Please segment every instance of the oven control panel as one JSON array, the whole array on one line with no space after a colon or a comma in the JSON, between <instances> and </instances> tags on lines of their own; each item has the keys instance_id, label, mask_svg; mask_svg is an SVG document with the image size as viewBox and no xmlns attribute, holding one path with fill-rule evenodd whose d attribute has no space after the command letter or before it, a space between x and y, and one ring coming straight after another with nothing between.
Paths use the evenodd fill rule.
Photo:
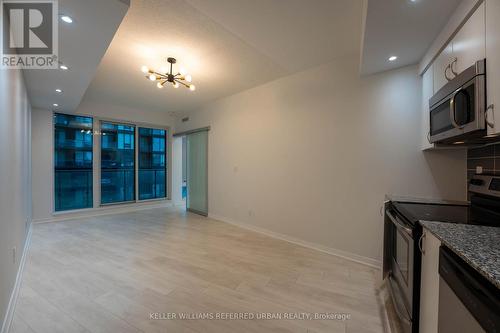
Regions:
<instances>
[{"instance_id":1,"label":"oven control panel","mask_svg":"<svg viewBox=\"0 0 500 333\"><path fill-rule=\"evenodd\" d=\"M500 177L491 176L485 175L476 175L472 177L469 183L469 190L471 193L475 193L479 194L492 196L496 197L500 197Z\"/></svg>"}]
</instances>

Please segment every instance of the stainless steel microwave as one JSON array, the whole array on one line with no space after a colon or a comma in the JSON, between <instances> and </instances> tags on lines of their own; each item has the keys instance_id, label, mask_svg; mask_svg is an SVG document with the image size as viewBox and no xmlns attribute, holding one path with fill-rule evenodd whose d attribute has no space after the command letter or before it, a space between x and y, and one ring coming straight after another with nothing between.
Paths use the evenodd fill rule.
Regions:
<instances>
[{"instance_id":1,"label":"stainless steel microwave","mask_svg":"<svg viewBox=\"0 0 500 333\"><path fill-rule=\"evenodd\" d=\"M470 139L486 135L486 121L485 117L486 93L486 60L483 59L467 69L450 81L431 98L429 102L430 106L430 124L429 141L432 143L443 143L447 144L461 142Z\"/></svg>"}]
</instances>

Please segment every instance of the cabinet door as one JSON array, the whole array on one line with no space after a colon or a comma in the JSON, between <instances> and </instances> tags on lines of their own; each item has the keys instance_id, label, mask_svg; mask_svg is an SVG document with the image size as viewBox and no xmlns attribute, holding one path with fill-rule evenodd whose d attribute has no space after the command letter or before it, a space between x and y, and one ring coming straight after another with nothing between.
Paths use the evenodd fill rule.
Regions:
<instances>
[{"instance_id":1,"label":"cabinet door","mask_svg":"<svg viewBox=\"0 0 500 333\"><path fill-rule=\"evenodd\" d=\"M500 134L500 0L486 0L486 50L487 82L487 105L493 105L493 109L488 110L488 121L494 123L494 128L488 126L488 135Z\"/></svg>"},{"instance_id":2,"label":"cabinet door","mask_svg":"<svg viewBox=\"0 0 500 333\"><path fill-rule=\"evenodd\" d=\"M453 71L458 74L474 64L479 60L486 58L485 41L485 3L482 3L464 25L460 30L452 41L453 57L457 59L453 66Z\"/></svg>"},{"instance_id":3,"label":"cabinet door","mask_svg":"<svg viewBox=\"0 0 500 333\"><path fill-rule=\"evenodd\" d=\"M435 146L429 142L430 136L430 115L429 100L433 95L434 91L433 72L433 65L431 65L423 75L422 80L422 133L421 137L422 141L422 150L432 149Z\"/></svg>"},{"instance_id":4,"label":"cabinet door","mask_svg":"<svg viewBox=\"0 0 500 333\"><path fill-rule=\"evenodd\" d=\"M423 237L421 241L422 247L421 285L420 306L420 332L433 333L438 333L438 314L439 292L439 249L441 242L434 236L424 228Z\"/></svg>"},{"instance_id":5,"label":"cabinet door","mask_svg":"<svg viewBox=\"0 0 500 333\"><path fill-rule=\"evenodd\" d=\"M434 74L433 73L434 87L434 94L445 85L448 81L445 75L446 68L450 65L453 58L453 54L452 43L449 43L446 47L440 54L436 59L433 64L433 68ZM450 70L448 70L448 77L451 79L453 76Z\"/></svg>"}]
</instances>

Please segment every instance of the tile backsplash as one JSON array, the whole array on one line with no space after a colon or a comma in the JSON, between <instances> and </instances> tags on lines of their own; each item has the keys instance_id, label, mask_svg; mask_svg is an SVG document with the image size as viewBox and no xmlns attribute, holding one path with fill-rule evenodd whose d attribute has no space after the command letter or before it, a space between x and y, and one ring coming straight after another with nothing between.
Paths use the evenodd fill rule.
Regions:
<instances>
[{"instance_id":1,"label":"tile backsplash","mask_svg":"<svg viewBox=\"0 0 500 333\"><path fill-rule=\"evenodd\" d=\"M482 172L483 174L500 176L500 143L497 144L485 146L477 148L472 148L468 150L467 159L467 174L469 180L472 176L477 173L477 167L482 168Z\"/></svg>"}]
</instances>

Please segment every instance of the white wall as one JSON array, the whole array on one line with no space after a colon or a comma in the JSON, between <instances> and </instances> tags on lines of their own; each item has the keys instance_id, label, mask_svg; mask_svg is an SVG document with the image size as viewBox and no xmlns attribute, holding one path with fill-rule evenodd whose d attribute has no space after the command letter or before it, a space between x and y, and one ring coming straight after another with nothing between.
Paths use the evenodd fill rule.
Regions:
<instances>
[{"instance_id":1,"label":"white wall","mask_svg":"<svg viewBox=\"0 0 500 333\"><path fill-rule=\"evenodd\" d=\"M176 130L182 131L211 125L209 136L209 211L213 217L276 233L325 248L337 250L376 260L381 259L383 226L379 210L386 193L465 200L465 178L466 170L465 151L423 153L420 149L421 117L421 85L416 66L362 78L358 76L358 57L353 56L275 81L212 103L190 114L190 121L186 123L178 122Z\"/></svg>"},{"instance_id":2,"label":"white wall","mask_svg":"<svg viewBox=\"0 0 500 333\"><path fill-rule=\"evenodd\" d=\"M31 107L27 96L23 77L21 71L9 70L0 70L0 328L4 322L8 304L12 293L31 218L31 184L30 139ZM13 248L16 248L16 261L13 260Z\"/></svg>"},{"instance_id":3,"label":"white wall","mask_svg":"<svg viewBox=\"0 0 500 333\"><path fill-rule=\"evenodd\" d=\"M60 218L65 218L60 214L53 215L54 200L53 189L54 180L53 163L53 150L54 148L52 111L47 110L35 109L33 113L32 127L33 163L33 218L35 222L41 221L45 221L54 219L56 215ZM97 103L84 99L78 109L74 112L59 111L62 113L86 115L102 119L113 120L117 120L147 124L169 128L174 125L174 119L165 112L153 112L129 108L111 103L107 104ZM172 160L171 156L172 146L172 128L169 132L168 149L169 153L168 160L168 171L172 170ZM94 177L94 199L95 203L94 207L97 208L99 183L97 177ZM168 185L170 191L171 186L171 178L169 176ZM93 212L83 212L77 216L86 215ZM93 154L99 154L95 150Z\"/></svg>"},{"instance_id":4,"label":"white wall","mask_svg":"<svg viewBox=\"0 0 500 333\"><path fill-rule=\"evenodd\" d=\"M178 137L173 139L172 154L173 152L172 163L173 161L172 170L172 200L175 205L182 205L185 203L182 199L182 177L183 179L182 170L182 153L183 155L182 146L183 146L181 137Z\"/></svg>"},{"instance_id":5,"label":"white wall","mask_svg":"<svg viewBox=\"0 0 500 333\"><path fill-rule=\"evenodd\" d=\"M53 114L51 111L34 108L32 112L32 178L33 220L50 218L53 209L54 195L52 185L54 181L53 164Z\"/></svg>"}]
</instances>

